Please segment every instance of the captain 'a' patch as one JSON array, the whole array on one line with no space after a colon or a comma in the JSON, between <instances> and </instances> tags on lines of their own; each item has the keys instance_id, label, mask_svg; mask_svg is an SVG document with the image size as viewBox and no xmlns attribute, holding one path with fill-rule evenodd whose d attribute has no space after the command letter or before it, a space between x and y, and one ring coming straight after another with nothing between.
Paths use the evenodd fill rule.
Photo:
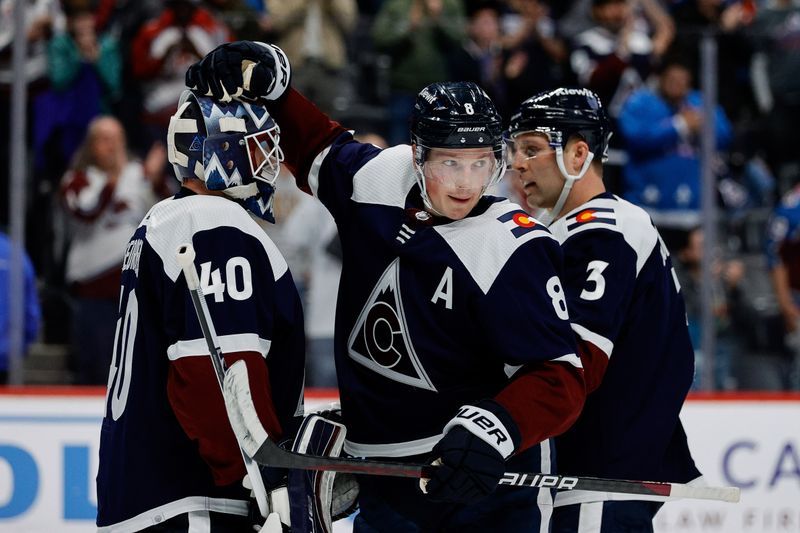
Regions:
<instances>
[{"instance_id":1,"label":"captain 'a' patch","mask_svg":"<svg viewBox=\"0 0 800 533\"><path fill-rule=\"evenodd\" d=\"M436 390L422 366L410 340L399 287L399 258L389 265L377 283L359 316L348 340L348 353L353 360L391 380L433 391Z\"/></svg>"}]
</instances>

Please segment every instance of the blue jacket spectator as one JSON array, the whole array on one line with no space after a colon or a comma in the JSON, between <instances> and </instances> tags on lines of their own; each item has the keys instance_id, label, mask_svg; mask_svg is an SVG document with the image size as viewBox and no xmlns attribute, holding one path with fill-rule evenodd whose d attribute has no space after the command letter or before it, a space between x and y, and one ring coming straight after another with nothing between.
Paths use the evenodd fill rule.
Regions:
<instances>
[{"instance_id":1,"label":"blue jacket spectator","mask_svg":"<svg viewBox=\"0 0 800 533\"><path fill-rule=\"evenodd\" d=\"M686 66L676 62L666 63L659 76L657 89L639 89L627 100L619 117L619 126L623 134L630 158L624 169L625 198L645 208L659 227L684 231L700 224L701 196L700 139L703 116L701 92L691 89L691 73ZM724 149L730 144L732 137L732 126L721 108L716 107L715 124L718 151Z\"/></svg>"},{"instance_id":2,"label":"blue jacket spectator","mask_svg":"<svg viewBox=\"0 0 800 533\"><path fill-rule=\"evenodd\" d=\"M0 384L5 384L8 379L10 343L10 309L9 280L11 264L12 244L9 238L4 233L0 232ZM24 300L25 304L24 325L23 353L27 352L28 347L37 337L41 315L36 287L36 280L32 263L25 253L23 257L24 283Z\"/></svg>"}]
</instances>

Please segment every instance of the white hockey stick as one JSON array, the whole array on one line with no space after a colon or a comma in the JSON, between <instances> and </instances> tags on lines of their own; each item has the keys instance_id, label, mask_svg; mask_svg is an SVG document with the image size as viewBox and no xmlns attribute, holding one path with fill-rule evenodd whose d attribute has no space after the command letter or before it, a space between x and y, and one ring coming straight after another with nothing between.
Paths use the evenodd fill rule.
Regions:
<instances>
[{"instance_id":1,"label":"white hockey stick","mask_svg":"<svg viewBox=\"0 0 800 533\"><path fill-rule=\"evenodd\" d=\"M196 268L194 264L195 252L191 243L179 245L176 255L176 259L184 274L198 320L208 347L210 357L222 394L225 369L225 363L219 344L215 329L202 292ZM257 464L250 458L240 446L240 450L248 476L252 485L252 489L261 515L266 518L269 514L269 506L267 502L267 492Z\"/></svg>"}]
</instances>

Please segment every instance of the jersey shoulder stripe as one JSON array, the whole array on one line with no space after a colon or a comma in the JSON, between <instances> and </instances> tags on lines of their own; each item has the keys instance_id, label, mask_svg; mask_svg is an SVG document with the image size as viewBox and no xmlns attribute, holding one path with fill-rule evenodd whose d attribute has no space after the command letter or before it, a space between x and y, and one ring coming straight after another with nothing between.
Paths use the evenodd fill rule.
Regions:
<instances>
[{"instance_id":1,"label":"jersey shoulder stripe","mask_svg":"<svg viewBox=\"0 0 800 533\"><path fill-rule=\"evenodd\" d=\"M486 294L509 259L516 250L529 241L539 238L554 239L547 228L528 215L517 205L507 200L503 200L492 204L483 214L444 225L435 228L455 253L482 291Z\"/></svg>"},{"instance_id":2,"label":"jersey shoulder stripe","mask_svg":"<svg viewBox=\"0 0 800 533\"><path fill-rule=\"evenodd\" d=\"M616 225L616 217L615 210L610 207L589 207L582 209L578 212L568 217L566 223L568 232L588 224L599 224Z\"/></svg>"},{"instance_id":3,"label":"jersey shoulder stripe","mask_svg":"<svg viewBox=\"0 0 800 533\"><path fill-rule=\"evenodd\" d=\"M282 277L289 270L286 261L276 246L263 230L241 206L229 199L207 195L196 195L177 199L171 198L164 200L153 206L143 220L143 224L147 227L146 240L161 259L164 266L165 274L174 282L180 274L180 269L175 258L177 247L188 239L200 232L222 227L234 228L257 239L263 247L267 255L276 280Z\"/></svg>"},{"instance_id":4,"label":"jersey shoulder stripe","mask_svg":"<svg viewBox=\"0 0 800 533\"><path fill-rule=\"evenodd\" d=\"M360 168L353 178L353 189L352 200L358 203L374 204L405 208L406 197L416 183L414 172L411 147L407 145L399 145L384 150Z\"/></svg>"},{"instance_id":5,"label":"jersey shoulder stripe","mask_svg":"<svg viewBox=\"0 0 800 533\"><path fill-rule=\"evenodd\" d=\"M649 215L641 208L617 196L607 195L593 199L552 224L550 228L554 235L565 247L569 248L569 240L587 231L605 230L619 234L622 238L619 242L619 246L629 246L636 253L636 273L639 273L659 242L659 235ZM582 215L584 219L583 223L578 220Z\"/></svg>"}]
</instances>

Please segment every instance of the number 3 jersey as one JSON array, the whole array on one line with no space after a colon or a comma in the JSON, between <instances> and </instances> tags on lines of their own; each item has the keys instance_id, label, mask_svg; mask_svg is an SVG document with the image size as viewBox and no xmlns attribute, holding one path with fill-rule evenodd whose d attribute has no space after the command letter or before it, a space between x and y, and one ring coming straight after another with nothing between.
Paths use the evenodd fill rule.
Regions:
<instances>
[{"instance_id":1,"label":"number 3 jersey","mask_svg":"<svg viewBox=\"0 0 800 533\"><path fill-rule=\"evenodd\" d=\"M101 436L99 470L97 480L98 510L97 523L101 531L136 531L186 512L209 511L247 515L249 494L240 485L246 470L227 417L219 385L186 283L175 257L179 244L192 243L196 252L195 264L219 344L228 364L243 358L247 363L256 409L271 438L293 433L302 413L302 388L304 357L304 336L300 300L285 260L272 242L242 207L228 199L207 195L194 195L184 188L176 197L160 202L150 210L128 244L124 259L118 321Z\"/></svg>"},{"instance_id":2,"label":"number 3 jersey","mask_svg":"<svg viewBox=\"0 0 800 533\"><path fill-rule=\"evenodd\" d=\"M694 354L689 337L684 303L668 252L648 215L640 208L609 193L603 193L552 223L550 229L561 242L565 257L565 289L574 330L577 334L584 364L588 395L580 418L568 431L556 439L560 472L572 475L685 483L700 476L693 462L679 415L694 375ZM557 495L557 505L607 499L603 494L571 491Z\"/></svg>"}]
</instances>

